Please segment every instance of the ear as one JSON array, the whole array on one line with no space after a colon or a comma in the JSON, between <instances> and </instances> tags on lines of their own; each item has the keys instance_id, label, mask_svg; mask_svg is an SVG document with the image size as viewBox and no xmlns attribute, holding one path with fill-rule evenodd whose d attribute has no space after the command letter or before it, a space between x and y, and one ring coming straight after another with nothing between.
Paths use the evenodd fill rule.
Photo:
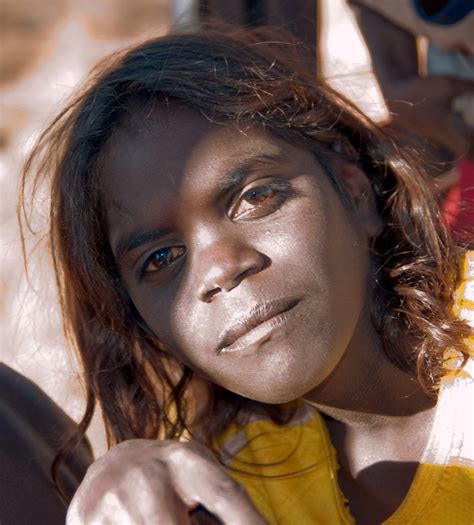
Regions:
<instances>
[{"instance_id":1,"label":"ear","mask_svg":"<svg viewBox=\"0 0 474 525\"><path fill-rule=\"evenodd\" d=\"M383 226L382 220L377 211L374 191L366 174L354 164L341 159L337 162L339 177L343 187L352 204L361 225L365 230L369 238L374 238L381 230Z\"/></svg>"}]
</instances>

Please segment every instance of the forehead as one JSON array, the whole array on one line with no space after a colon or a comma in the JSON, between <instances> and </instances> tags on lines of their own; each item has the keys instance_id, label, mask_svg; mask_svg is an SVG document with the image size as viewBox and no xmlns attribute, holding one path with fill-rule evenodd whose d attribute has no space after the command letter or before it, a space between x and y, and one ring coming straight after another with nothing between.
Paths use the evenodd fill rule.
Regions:
<instances>
[{"instance_id":1,"label":"forehead","mask_svg":"<svg viewBox=\"0 0 474 525\"><path fill-rule=\"evenodd\" d=\"M214 124L197 112L184 108L168 108L161 106L152 111L138 110L120 127L112 138L103 156L101 164L101 184L109 210L133 217L149 217L153 207L159 201L161 213L166 213L167 206L174 204L177 197L187 195L197 196L211 194L217 179L247 158L258 156L277 159L281 158L283 163L298 160L302 157L312 158L309 154L277 138L258 125L242 131L233 125Z\"/></svg>"}]
</instances>

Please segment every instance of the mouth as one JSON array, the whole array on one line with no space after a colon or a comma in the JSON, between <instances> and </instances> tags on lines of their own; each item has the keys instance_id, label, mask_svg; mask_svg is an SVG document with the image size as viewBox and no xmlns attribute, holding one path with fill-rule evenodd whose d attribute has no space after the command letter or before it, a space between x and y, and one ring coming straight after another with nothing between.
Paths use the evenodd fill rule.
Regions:
<instances>
[{"instance_id":1,"label":"mouth","mask_svg":"<svg viewBox=\"0 0 474 525\"><path fill-rule=\"evenodd\" d=\"M282 325L286 320L288 316L288 312L294 308L300 301L295 299L291 300L285 299L260 303L255 306L245 315L232 322L230 327L225 330L221 336L216 350L216 354L235 352L253 344L264 341L270 334L275 329Z\"/></svg>"}]
</instances>

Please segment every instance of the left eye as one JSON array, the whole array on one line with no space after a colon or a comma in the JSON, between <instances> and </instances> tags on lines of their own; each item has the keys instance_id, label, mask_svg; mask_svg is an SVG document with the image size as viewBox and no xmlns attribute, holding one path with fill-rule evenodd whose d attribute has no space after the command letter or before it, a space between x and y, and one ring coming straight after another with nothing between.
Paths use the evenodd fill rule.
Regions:
<instances>
[{"instance_id":1,"label":"left eye","mask_svg":"<svg viewBox=\"0 0 474 525\"><path fill-rule=\"evenodd\" d=\"M248 203L257 205L262 204L266 201L275 197L276 196L276 192L274 188L267 186L262 186L250 190L245 193L243 197Z\"/></svg>"},{"instance_id":2,"label":"left eye","mask_svg":"<svg viewBox=\"0 0 474 525\"><path fill-rule=\"evenodd\" d=\"M291 191L288 185L283 183L270 184L253 187L242 193L230 213L231 219L248 219L259 218L269 214L277 210L285 202Z\"/></svg>"},{"instance_id":3,"label":"left eye","mask_svg":"<svg viewBox=\"0 0 474 525\"><path fill-rule=\"evenodd\" d=\"M144 276L154 273L164 271L178 259L185 254L186 250L184 246L172 246L161 248L155 251L148 257L143 266L141 271L141 275Z\"/></svg>"}]
</instances>

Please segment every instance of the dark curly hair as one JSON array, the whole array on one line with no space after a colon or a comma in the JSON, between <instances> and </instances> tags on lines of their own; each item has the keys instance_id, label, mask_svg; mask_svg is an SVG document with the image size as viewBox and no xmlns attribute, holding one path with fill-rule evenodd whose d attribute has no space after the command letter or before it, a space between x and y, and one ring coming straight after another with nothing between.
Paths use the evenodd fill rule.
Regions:
<instances>
[{"instance_id":1,"label":"dark curly hair","mask_svg":"<svg viewBox=\"0 0 474 525\"><path fill-rule=\"evenodd\" d=\"M86 410L71 447L88 428L97 400L102 408L109 446L130 438L179 438L186 431L192 432L191 370L170 358L139 317L123 285L107 237L104 198L100 189L100 158L107 142L133 109L160 99L190 107L216 122L259 123L293 144L302 144L314 150L316 143L323 159L336 152L359 166L369 178L384 227L372 244L372 259L377 268L372 317L388 357L401 368L413 374L426 391L435 394L443 369L443 354L448 347L467 359L468 352L464 342L471 329L453 314L453 292L457 285L463 248L455 244L441 221L438 204L431 193L415 154L398 148L394 138L363 115L357 108L307 70L304 46L264 28L249 30L208 27L190 32L176 32L140 44L108 58L95 69L83 91L70 102L40 138L25 167L21 191L19 213L23 228L31 227L29 207L42 182L49 181L51 189L49 233L66 334L76 348L82 364L87 396ZM265 409L276 422L284 422L285 416L278 406L262 405L212 385L206 415L205 438L209 444L244 407Z\"/></svg>"}]
</instances>

